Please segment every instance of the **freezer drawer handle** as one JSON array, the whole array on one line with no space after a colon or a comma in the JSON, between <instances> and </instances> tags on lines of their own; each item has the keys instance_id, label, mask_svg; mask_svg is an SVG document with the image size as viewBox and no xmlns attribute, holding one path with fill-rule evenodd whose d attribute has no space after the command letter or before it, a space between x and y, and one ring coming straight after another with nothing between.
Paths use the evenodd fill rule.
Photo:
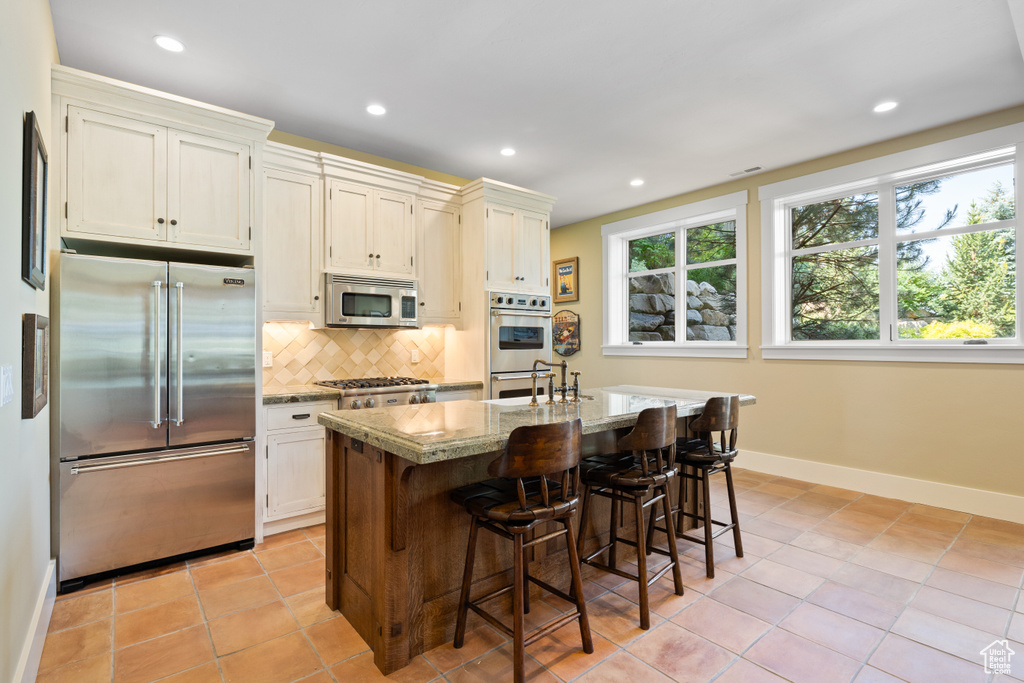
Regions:
<instances>
[{"instance_id":1,"label":"freezer drawer handle","mask_svg":"<svg viewBox=\"0 0 1024 683\"><path fill-rule=\"evenodd\" d=\"M176 282L177 295L176 306L177 310L176 341L177 358L176 379L176 408L177 416L175 420L176 425L180 426L184 421L183 398L183 358L184 354L182 346L183 336L183 294L184 282Z\"/></svg>"},{"instance_id":2,"label":"freezer drawer handle","mask_svg":"<svg viewBox=\"0 0 1024 683\"><path fill-rule=\"evenodd\" d=\"M159 428L162 423L161 410L161 383L160 342L159 338L160 324L160 300L162 281L151 282L154 294L154 309L152 339L153 373L153 419L151 423L154 428Z\"/></svg>"},{"instance_id":3,"label":"freezer drawer handle","mask_svg":"<svg viewBox=\"0 0 1024 683\"><path fill-rule=\"evenodd\" d=\"M70 474L75 475L95 471L118 469L136 466L154 464L171 461L176 461L247 452L251 449L247 446L240 446L232 448L220 449L185 455L174 455L158 456L114 463L104 464L73 466Z\"/></svg>"}]
</instances>

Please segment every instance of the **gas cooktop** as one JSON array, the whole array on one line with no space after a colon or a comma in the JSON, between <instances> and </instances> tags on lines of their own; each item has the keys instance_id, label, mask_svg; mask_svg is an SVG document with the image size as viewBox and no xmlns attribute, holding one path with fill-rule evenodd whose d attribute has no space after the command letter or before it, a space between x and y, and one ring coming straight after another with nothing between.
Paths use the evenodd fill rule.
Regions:
<instances>
[{"instance_id":1,"label":"gas cooktop","mask_svg":"<svg viewBox=\"0 0 1024 683\"><path fill-rule=\"evenodd\" d=\"M345 379L317 381L316 384L344 390L355 389L369 389L395 387L418 385L430 385L429 381L425 379L421 379L404 377L374 377L376 378L354 379Z\"/></svg>"}]
</instances>

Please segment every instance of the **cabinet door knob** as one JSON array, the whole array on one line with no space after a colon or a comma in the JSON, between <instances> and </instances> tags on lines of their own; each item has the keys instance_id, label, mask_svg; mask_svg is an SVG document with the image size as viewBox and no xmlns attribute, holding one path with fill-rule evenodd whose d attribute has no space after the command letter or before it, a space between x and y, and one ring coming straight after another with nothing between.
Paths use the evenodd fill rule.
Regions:
<instances>
[{"instance_id":1,"label":"cabinet door knob","mask_svg":"<svg viewBox=\"0 0 1024 683\"><path fill-rule=\"evenodd\" d=\"M162 218L158 218L157 221L158 224L162 224L164 223L164 219Z\"/></svg>"},{"instance_id":2,"label":"cabinet door knob","mask_svg":"<svg viewBox=\"0 0 1024 683\"><path fill-rule=\"evenodd\" d=\"M177 223L176 219L172 219L171 221L170 219L170 225L174 226L178 224Z\"/></svg>"},{"instance_id":3,"label":"cabinet door knob","mask_svg":"<svg viewBox=\"0 0 1024 683\"><path fill-rule=\"evenodd\" d=\"M374 256L373 252L368 255L371 260Z\"/></svg>"},{"instance_id":4,"label":"cabinet door knob","mask_svg":"<svg viewBox=\"0 0 1024 683\"><path fill-rule=\"evenodd\" d=\"M315 296L314 297L314 301L318 301L319 300L319 296L317 295Z\"/></svg>"},{"instance_id":5,"label":"cabinet door knob","mask_svg":"<svg viewBox=\"0 0 1024 683\"><path fill-rule=\"evenodd\" d=\"M382 255L378 254L376 256L377 259L380 259Z\"/></svg>"},{"instance_id":6,"label":"cabinet door knob","mask_svg":"<svg viewBox=\"0 0 1024 683\"><path fill-rule=\"evenodd\" d=\"M418 304L421 306L425 306L425 302L422 301Z\"/></svg>"}]
</instances>

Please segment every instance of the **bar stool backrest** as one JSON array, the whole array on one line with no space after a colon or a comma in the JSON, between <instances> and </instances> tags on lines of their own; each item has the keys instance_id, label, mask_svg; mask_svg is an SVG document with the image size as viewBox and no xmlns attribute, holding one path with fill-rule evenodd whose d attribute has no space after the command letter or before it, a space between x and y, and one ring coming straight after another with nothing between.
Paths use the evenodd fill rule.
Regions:
<instances>
[{"instance_id":1,"label":"bar stool backrest","mask_svg":"<svg viewBox=\"0 0 1024 683\"><path fill-rule=\"evenodd\" d=\"M580 488L579 475L579 465L582 454L582 422L580 418L571 421L518 427L512 431L502 455L490 463L488 470L491 476L516 479L520 502L523 509L527 508L526 488L523 480L538 477L542 501L545 506L551 505L552 493L549 486L549 476L560 478L561 487L554 497L563 500L575 497Z\"/></svg>"},{"instance_id":2,"label":"bar stool backrest","mask_svg":"<svg viewBox=\"0 0 1024 683\"><path fill-rule=\"evenodd\" d=\"M676 404L670 406L644 409L639 415L632 431L621 438L617 444L620 451L631 451L639 457L644 477L652 475L648 453L655 452L654 463L657 469L656 473L663 473L673 466L675 458L676 424L677 415Z\"/></svg>"},{"instance_id":3,"label":"bar stool backrest","mask_svg":"<svg viewBox=\"0 0 1024 683\"><path fill-rule=\"evenodd\" d=\"M695 437L705 442L710 453L714 453L714 432L719 432L719 442L722 456L728 457L736 454L740 405L739 395L725 397L713 397L706 402L703 413L691 423L690 428Z\"/></svg>"}]
</instances>

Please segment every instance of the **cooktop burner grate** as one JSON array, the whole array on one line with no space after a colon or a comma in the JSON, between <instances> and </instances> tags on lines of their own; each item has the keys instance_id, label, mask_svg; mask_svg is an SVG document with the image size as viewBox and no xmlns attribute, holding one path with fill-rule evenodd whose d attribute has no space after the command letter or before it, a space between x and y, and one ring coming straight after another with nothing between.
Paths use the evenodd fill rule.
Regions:
<instances>
[{"instance_id":1,"label":"cooktop burner grate","mask_svg":"<svg viewBox=\"0 0 1024 683\"><path fill-rule=\"evenodd\" d=\"M404 377L374 377L376 378L354 379L345 379L317 381L316 384L341 389L352 389L375 388L421 385L429 384L429 380Z\"/></svg>"}]
</instances>

